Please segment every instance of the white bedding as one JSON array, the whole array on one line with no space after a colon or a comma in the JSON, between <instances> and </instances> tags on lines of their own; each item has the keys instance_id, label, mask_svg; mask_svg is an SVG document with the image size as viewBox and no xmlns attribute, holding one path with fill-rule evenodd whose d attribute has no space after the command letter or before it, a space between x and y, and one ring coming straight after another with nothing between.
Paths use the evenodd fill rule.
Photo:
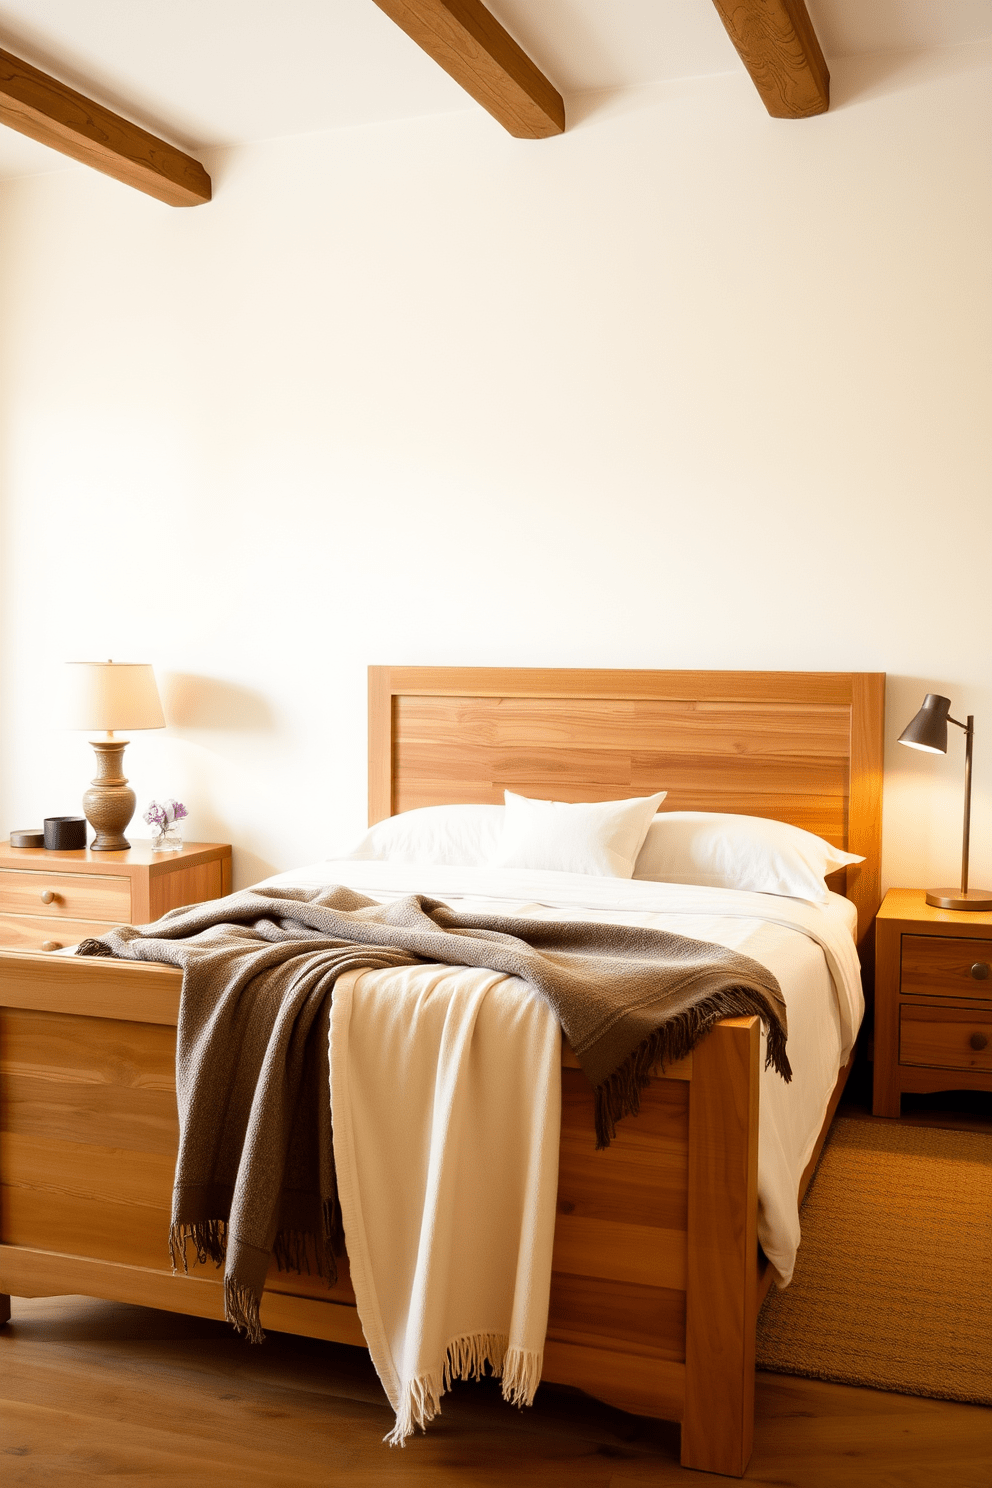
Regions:
<instances>
[{"instance_id":1,"label":"white bedding","mask_svg":"<svg viewBox=\"0 0 992 1488\"><path fill-rule=\"evenodd\" d=\"M723 945L748 955L771 970L781 985L788 1009L788 1051L795 1078L788 1085L772 1070L761 1070L758 1175L758 1237L782 1287L790 1281L800 1236L796 1198L799 1180L820 1130L839 1069L849 1056L864 1010L855 940L856 912L849 902L833 894L826 906L758 893L549 872L400 864L346 859L321 862L270 878L264 883L308 887L342 883L381 901L418 891L466 911L607 921L651 927Z\"/></svg>"}]
</instances>

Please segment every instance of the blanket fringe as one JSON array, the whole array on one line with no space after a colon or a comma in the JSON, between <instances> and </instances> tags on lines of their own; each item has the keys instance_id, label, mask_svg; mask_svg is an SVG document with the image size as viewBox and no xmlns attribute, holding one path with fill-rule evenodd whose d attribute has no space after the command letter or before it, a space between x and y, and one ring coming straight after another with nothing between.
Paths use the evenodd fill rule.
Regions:
<instances>
[{"instance_id":1,"label":"blanket fringe","mask_svg":"<svg viewBox=\"0 0 992 1488\"><path fill-rule=\"evenodd\" d=\"M532 1405L543 1368L543 1351L514 1348L506 1351L502 1372L502 1394L505 1401L520 1408Z\"/></svg>"},{"instance_id":2,"label":"blanket fringe","mask_svg":"<svg viewBox=\"0 0 992 1488\"><path fill-rule=\"evenodd\" d=\"M302 1231L280 1231L272 1249L280 1269L318 1275L332 1287L337 1282L338 1272L334 1249L337 1208L335 1200L323 1200L324 1233L320 1238ZM169 1234L169 1249L173 1273L190 1274L186 1245L192 1243L197 1264L204 1265L211 1260L218 1268L225 1262L227 1245L227 1224L223 1219L172 1224ZM259 1311L260 1299L248 1288L228 1278L224 1279L225 1317L253 1343L263 1342L265 1335L260 1326Z\"/></svg>"},{"instance_id":3,"label":"blanket fringe","mask_svg":"<svg viewBox=\"0 0 992 1488\"><path fill-rule=\"evenodd\" d=\"M595 1090L596 1145L598 1149L607 1147L615 1136L618 1122L626 1116L637 1116L640 1106L640 1092L650 1084L655 1067L673 1063L685 1057L716 1022L728 1017L759 1016L767 1032L766 1068L771 1064L787 1083L791 1081L792 1073L786 1050L786 1035L777 1019L755 1007L755 992L745 989L729 988L712 995L658 1027Z\"/></svg>"},{"instance_id":4,"label":"blanket fringe","mask_svg":"<svg viewBox=\"0 0 992 1488\"><path fill-rule=\"evenodd\" d=\"M223 1263L226 1252L226 1222L218 1220L174 1224L170 1227L169 1248L173 1272L177 1273L181 1264L183 1272L188 1275L188 1265L186 1251L187 1242L192 1242L195 1250L197 1264L204 1265L211 1259L218 1268Z\"/></svg>"},{"instance_id":5,"label":"blanket fringe","mask_svg":"<svg viewBox=\"0 0 992 1488\"><path fill-rule=\"evenodd\" d=\"M273 1245L272 1253L279 1271L318 1276L331 1288L338 1281L338 1267L333 1244L329 1237L316 1237L311 1232L282 1230L277 1235Z\"/></svg>"},{"instance_id":6,"label":"blanket fringe","mask_svg":"<svg viewBox=\"0 0 992 1488\"><path fill-rule=\"evenodd\" d=\"M403 1446L416 1429L425 1430L427 1425L440 1411L440 1399L450 1388L454 1380L481 1379L488 1368L494 1376L502 1378L502 1392L505 1400L520 1407L532 1404L540 1380L543 1361L543 1352L518 1348L509 1349L507 1335L483 1332L459 1337L449 1342L441 1369L413 1378L405 1387L396 1415L396 1426L384 1439L390 1446Z\"/></svg>"},{"instance_id":7,"label":"blanket fringe","mask_svg":"<svg viewBox=\"0 0 992 1488\"><path fill-rule=\"evenodd\" d=\"M259 1344L264 1341L265 1335L260 1325L259 1298L248 1288L226 1277L224 1287L225 1317L237 1330L246 1334L249 1342Z\"/></svg>"},{"instance_id":8,"label":"blanket fringe","mask_svg":"<svg viewBox=\"0 0 992 1488\"><path fill-rule=\"evenodd\" d=\"M99 956L113 958L115 953L100 940L93 938L85 938L77 946L74 954L78 956Z\"/></svg>"}]
</instances>

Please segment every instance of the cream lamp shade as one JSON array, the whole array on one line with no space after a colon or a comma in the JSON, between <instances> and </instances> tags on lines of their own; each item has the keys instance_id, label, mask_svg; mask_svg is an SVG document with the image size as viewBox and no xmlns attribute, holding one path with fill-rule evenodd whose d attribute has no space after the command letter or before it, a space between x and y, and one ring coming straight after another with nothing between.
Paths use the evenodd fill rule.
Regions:
<instances>
[{"instance_id":1,"label":"cream lamp shade","mask_svg":"<svg viewBox=\"0 0 992 1488\"><path fill-rule=\"evenodd\" d=\"M66 663L67 687L65 726L69 729L92 731L142 730L164 728L165 721L152 666L148 664L122 664L109 662Z\"/></svg>"},{"instance_id":2,"label":"cream lamp shade","mask_svg":"<svg viewBox=\"0 0 992 1488\"><path fill-rule=\"evenodd\" d=\"M95 832L90 851L125 852L130 846L123 832L132 818L137 800L123 773L123 752L128 739L114 736L117 730L143 730L165 728L165 720L151 664L117 664L110 662L66 663L67 685L65 720L66 728L105 733L103 739L90 741L97 757L97 773L83 798L84 812Z\"/></svg>"}]
</instances>

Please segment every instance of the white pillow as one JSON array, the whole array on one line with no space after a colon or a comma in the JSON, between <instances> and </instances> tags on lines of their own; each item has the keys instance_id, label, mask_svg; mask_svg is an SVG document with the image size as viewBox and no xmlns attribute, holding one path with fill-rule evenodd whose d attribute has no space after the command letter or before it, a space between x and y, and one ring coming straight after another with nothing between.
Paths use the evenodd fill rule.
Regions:
<instances>
[{"instance_id":1,"label":"white pillow","mask_svg":"<svg viewBox=\"0 0 992 1488\"><path fill-rule=\"evenodd\" d=\"M525 868L587 874L629 879L652 818L666 793L661 792L649 797L596 803L566 803L522 797L505 790L505 814L502 839L491 861L493 867Z\"/></svg>"},{"instance_id":2,"label":"white pillow","mask_svg":"<svg viewBox=\"0 0 992 1488\"><path fill-rule=\"evenodd\" d=\"M481 866L489 862L499 843L503 825L504 807L495 805L441 805L410 810L385 819L372 827L361 841L346 857L361 860L379 860L436 865Z\"/></svg>"},{"instance_id":3,"label":"white pillow","mask_svg":"<svg viewBox=\"0 0 992 1488\"><path fill-rule=\"evenodd\" d=\"M635 879L702 885L775 894L823 903L829 898L824 876L842 867L864 861L862 857L839 850L817 836L792 825L768 819L739 815L702 812L668 812L659 814L650 825L633 873Z\"/></svg>"}]
</instances>

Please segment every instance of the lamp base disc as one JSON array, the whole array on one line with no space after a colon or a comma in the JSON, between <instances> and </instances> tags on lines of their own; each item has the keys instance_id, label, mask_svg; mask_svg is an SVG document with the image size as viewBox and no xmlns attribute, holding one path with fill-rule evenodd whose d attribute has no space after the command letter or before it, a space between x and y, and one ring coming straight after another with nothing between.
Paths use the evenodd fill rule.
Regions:
<instances>
[{"instance_id":1,"label":"lamp base disc","mask_svg":"<svg viewBox=\"0 0 992 1488\"><path fill-rule=\"evenodd\" d=\"M964 892L959 888L939 887L926 892L926 903L931 906L950 910L981 912L992 911L992 891L981 889L970 889Z\"/></svg>"}]
</instances>

